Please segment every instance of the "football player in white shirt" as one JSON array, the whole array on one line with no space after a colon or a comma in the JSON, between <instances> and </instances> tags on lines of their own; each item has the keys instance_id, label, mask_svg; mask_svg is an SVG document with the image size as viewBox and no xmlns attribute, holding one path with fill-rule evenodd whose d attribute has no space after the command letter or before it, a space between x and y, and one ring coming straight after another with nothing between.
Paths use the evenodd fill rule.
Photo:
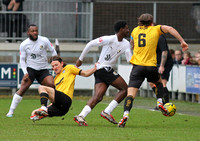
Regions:
<instances>
[{"instance_id":1,"label":"football player in white shirt","mask_svg":"<svg viewBox=\"0 0 200 141\"><path fill-rule=\"evenodd\" d=\"M35 79L41 84L47 86L54 88L54 80L53 76L49 74L48 68L48 64L47 51L48 50L51 52L52 56L57 56L57 54L54 48L54 47L46 37L40 36L38 34L38 28L36 25L32 24L28 26L27 36L30 37L23 41L20 45L20 65L23 71L24 75L22 80L20 89L14 94L10 109L6 116L9 117L13 117L14 111L19 103L20 103L26 90L28 89Z\"/></svg>"},{"instance_id":2,"label":"football player in white shirt","mask_svg":"<svg viewBox=\"0 0 200 141\"><path fill-rule=\"evenodd\" d=\"M132 55L130 43L125 39L124 38L128 36L129 32L128 24L124 21L119 21L115 23L114 27L116 35L105 36L95 39L91 41L87 44L78 60L77 59L76 64L79 68L82 64L83 59L92 47L101 46L102 50L97 64L97 70L94 74L95 78L95 93L93 97L88 101L86 106L85 106L80 114L76 116L74 116L74 121L78 123L79 125L83 126L87 126L87 124L85 120L85 118L98 103L102 100L105 93L109 86L110 84L114 87L119 90L115 96L114 101L113 99L105 110L101 112L101 116L106 119L110 122L114 124L118 124L117 123L111 114L111 113L124 98L126 97L127 93L127 89L128 87L124 79L116 72L113 69L117 61L119 56L123 53L125 53L127 61L128 63Z\"/></svg>"}]
</instances>

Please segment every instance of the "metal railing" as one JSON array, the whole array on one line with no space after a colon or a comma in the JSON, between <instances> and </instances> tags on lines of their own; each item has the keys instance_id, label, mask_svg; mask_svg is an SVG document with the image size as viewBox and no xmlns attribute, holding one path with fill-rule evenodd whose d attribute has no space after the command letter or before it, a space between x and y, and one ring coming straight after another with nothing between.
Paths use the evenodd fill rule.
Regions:
<instances>
[{"instance_id":1,"label":"metal railing","mask_svg":"<svg viewBox=\"0 0 200 141\"><path fill-rule=\"evenodd\" d=\"M25 0L23 6L23 12L18 12L16 13L25 15L26 20L22 23L26 23L25 21L38 25L40 34L47 37L51 40L57 38L61 41L77 41L86 42L94 38L104 35L109 35L114 34L113 25L116 21L122 19L127 21L129 25L130 31L137 26L137 18L143 13L149 13L154 16L154 20L157 24L161 24L168 25L175 27L181 34L186 41L192 43L200 43L199 39L200 37L200 1L129 1L95 0L94 2L91 0ZM11 39L15 40L18 39L23 39L27 36L25 32L22 33L22 37L17 37L15 31L12 38L11 36L9 39L6 30L9 30L10 28L6 29L5 26L9 27L5 22L5 18L3 23L3 17L7 14L14 14L14 13L10 13L5 10L5 6L3 6L3 9L0 13L0 40ZM166 35L168 41L171 43L178 42L175 38L169 35ZM22 24L22 28L26 27ZM17 29L15 25L14 29Z\"/></svg>"},{"instance_id":2,"label":"metal railing","mask_svg":"<svg viewBox=\"0 0 200 141\"><path fill-rule=\"evenodd\" d=\"M0 13L0 40L22 40L27 37L26 33L27 25L31 24L35 24L38 26L40 35L47 36L51 40L57 38L61 41L83 41L85 42L91 40L93 36L93 3L89 2L71 1L59 1L61 0L55 1L42 1L36 0L32 1L26 0L24 6L24 11L20 11L15 12L9 11L5 11L5 7Z\"/></svg>"}]
</instances>

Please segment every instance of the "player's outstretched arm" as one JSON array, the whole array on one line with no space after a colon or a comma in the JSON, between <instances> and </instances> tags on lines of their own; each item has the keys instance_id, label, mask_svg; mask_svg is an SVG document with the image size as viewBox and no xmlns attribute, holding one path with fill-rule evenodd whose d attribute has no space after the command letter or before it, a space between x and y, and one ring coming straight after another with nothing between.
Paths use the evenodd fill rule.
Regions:
<instances>
[{"instance_id":1,"label":"player's outstretched arm","mask_svg":"<svg viewBox=\"0 0 200 141\"><path fill-rule=\"evenodd\" d=\"M80 74L81 76L88 77L93 74L96 70L96 66L97 62L94 67L92 69L86 70L82 70Z\"/></svg>"},{"instance_id":2,"label":"player's outstretched arm","mask_svg":"<svg viewBox=\"0 0 200 141\"><path fill-rule=\"evenodd\" d=\"M161 28L164 33L169 33L174 36L178 41L179 39L179 41L181 44L182 50L184 51L188 50L188 45L184 40L180 34L179 34L177 30L170 26L162 25Z\"/></svg>"}]
</instances>

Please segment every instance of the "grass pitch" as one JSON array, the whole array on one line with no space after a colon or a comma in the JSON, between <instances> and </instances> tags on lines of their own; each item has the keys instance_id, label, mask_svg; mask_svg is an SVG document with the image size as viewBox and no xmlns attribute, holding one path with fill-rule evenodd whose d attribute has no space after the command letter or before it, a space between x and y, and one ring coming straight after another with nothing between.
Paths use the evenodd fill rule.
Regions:
<instances>
[{"instance_id":1,"label":"grass pitch","mask_svg":"<svg viewBox=\"0 0 200 141\"><path fill-rule=\"evenodd\" d=\"M27 141L31 140L34 141L42 140L57 141L74 141L78 140L83 141L92 141L97 140L110 141L108 140L117 141L127 140L134 141L158 141L162 140L171 141L200 141L200 134L199 136L200 128L200 105L196 103L173 101L177 108L177 113L172 117L166 117L161 114L161 112L148 110L155 106L155 98L142 98L138 97L135 99L133 109L131 110L130 117L125 127L126 128L119 128L115 125L100 117L100 112L105 109L109 102L112 98L105 97L103 101L96 106L92 111L86 118L87 124L88 122L88 127L77 126L79 125L73 121L73 117L79 113L85 105L89 97L74 97L73 103L68 113L64 117L59 117L45 118L39 121L33 122L29 119L31 113L33 109L40 107L40 102L38 97L27 97L25 96L21 103L18 106L16 110L13 118L8 118L5 116L8 111L11 102L11 98L0 98L0 140L3 141L11 140L16 141L26 140ZM122 118L123 110L122 104L120 104L113 112L112 114L115 118L117 122ZM182 113L189 113L189 115L185 114L179 114Z\"/></svg>"}]
</instances>

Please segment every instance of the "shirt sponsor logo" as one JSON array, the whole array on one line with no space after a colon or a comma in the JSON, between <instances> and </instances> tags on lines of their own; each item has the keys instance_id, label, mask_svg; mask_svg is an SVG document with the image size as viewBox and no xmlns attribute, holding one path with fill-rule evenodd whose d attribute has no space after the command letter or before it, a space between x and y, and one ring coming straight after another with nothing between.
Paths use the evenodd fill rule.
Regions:
<instances>
[{"instance_id":1,"label":"shirt sponsor logo","mask_svg":"<svg viewBox=\"0 0 200 141\"><path fill-rule=\"evenodd\" d=\"M36 54L31 53L33 54L31 54L31 59L36 59Z\"/></svg>"},{"instance_id":2,"label":"shirt sponsor logo","mask_svg":"<svg viewBox=\"0 0 200 141\"><path fill-rule=\"evenodd\" d=\"M104 59L107 61L111 58L111 55L109 54L108 53Z\"/></svg>"}]
</instances>

